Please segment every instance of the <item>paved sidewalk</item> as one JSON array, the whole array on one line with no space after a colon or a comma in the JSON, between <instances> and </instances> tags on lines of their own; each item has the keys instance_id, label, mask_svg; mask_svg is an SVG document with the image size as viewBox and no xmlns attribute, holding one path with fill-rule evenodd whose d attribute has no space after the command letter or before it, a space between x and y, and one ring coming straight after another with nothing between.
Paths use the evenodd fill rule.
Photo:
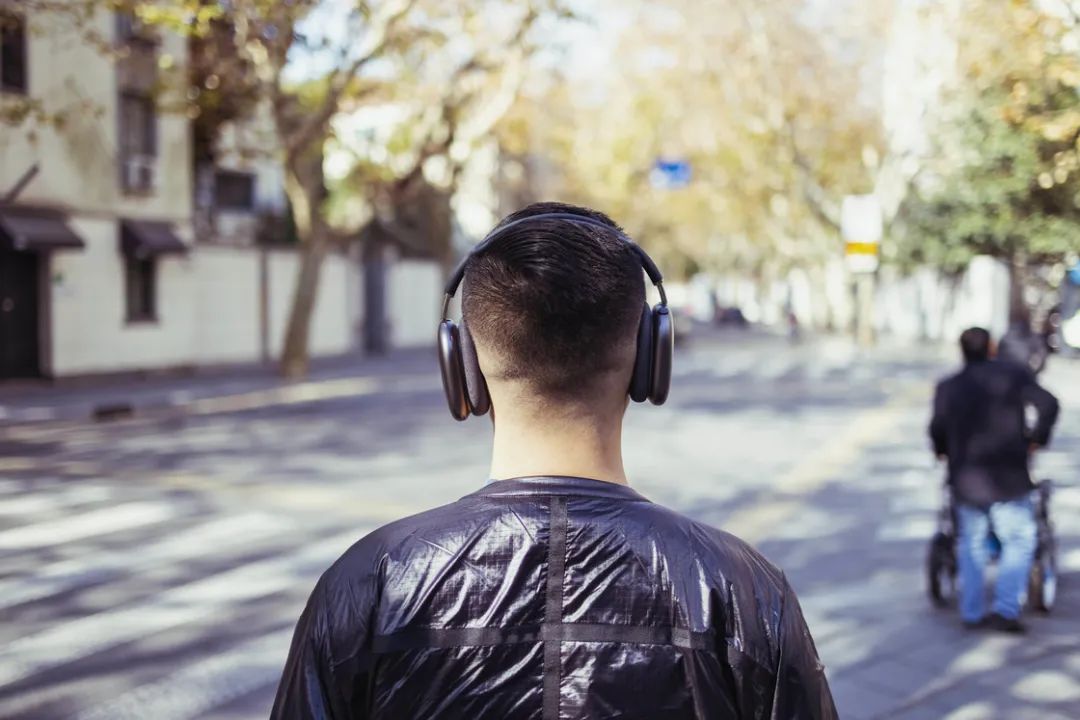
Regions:
<instances>
[{"instance_id":1,"label":"paved sidewalk","mask_svg":"<svg viewBox=\"0 0 1080 720\"><path fill-rule=\"evenodd\" d=\"M385 355L373 356L357 352L313 361L308 377L293 382L279 377L275 363L251 363L175 372L134 372L117 375L87 376L69 379L0 382L0 426L59 421L79 422L94 419L95 413L112 409L122 416L137 416L208 411L215 408L224 411L284 404L305 399L317 400L366 394L374 387L391 378L437 379L438 373L434 347L424 347L391 351ZM743 346L775 342L773 334L760 331L735 332L706 329L695 341L708 343L736 336Z\"/></svg>"},{"instance_id":2,"label":"paved sidewalk","mask_svg":"<svg viewBox=\"0 0 1080 720\"><path fill-rule=\"evenodd\" d=\"M1059 605L1049 615L1029 614L1029 633L1022 637L964 630L953 610L935 609L927 600L924 562L927 543L935 528L935 512L941 503L940 474L926 448L925 425L929 409L929 385L859 418L852 433L807 459L808 466L821 466L820 481L802 471L796 480L779 488L795 511L748 535L761 537L759 548L784 567L800 595L844 720L1076 720L1080 714L1080 495L1080 362L1054 361L1041 381L1061 398L1063 412L1053 445L1036 457L1034 475L1053 479L1056 489L1051 508L1058 543Z\"/></svg>"},{"instance_id":3,"label":"paved sidewalk","mask_svg":"<svg viewBox=\"0 0 1080 720\"><path fill-rule=\"evenodd\" d=\"M280 377L273 364L248 364L184 372L91 377L67 380L0 383L0 426L41 422L90 420L102 409L114 409L125 415L163 414L219 407L223 410L247 409L278 403L287 404L290 400L310 396L313 387L330 384L340 396L353 394L384 378L434 375L435 359L431 347L396 351L383 356L346 355L313 361L309 377L298 381L287 381ZM324 392L310 399L327 399ZM230 404L229 399L242 404L238 407Z\"/></svg>"},{"instance_id":4,"label":"paved sidewalk","mask_svg":"<svg viewBox=\"0 0 1080 720\"><path fill-rule=\"evenodd\" d=\"M487 473L490 426L486 420L455 424L448 416L430 350L318 366L309 382L283 383L268 370L223 372L180 379L0 390L0 404L68 412L95 399L144 392L145 415L107 423L49 422L0 427L0 606L10 622L0 623L0 717L46 720L76 717L193 720L252 720L266 717L297 616L320 572L353 540L378 525L470 493ZM627 416L625 450L634 485L647 497L751 540L786 572L801 600L844 720L1004 720L1080 718L1080 390L1080 362L1053 362L1044 380L1065 406L1053 449L1037 456L1037 474L1061 483L1052 505L1060 543L1060 605L1050 617L1035 617L1025 638L962 632L954 612L934 610L925 598L924 556L940 501L941 476L928 452L925 430L933 380L959 364L952 348L886 347L864 353L838 338L809 339L794 346L776 335L704 332L679 349L672 397L663 407L633 406ZM154 405L171 399L169 392L191 392L182 406Z\"/></svg>"}]
</instances>

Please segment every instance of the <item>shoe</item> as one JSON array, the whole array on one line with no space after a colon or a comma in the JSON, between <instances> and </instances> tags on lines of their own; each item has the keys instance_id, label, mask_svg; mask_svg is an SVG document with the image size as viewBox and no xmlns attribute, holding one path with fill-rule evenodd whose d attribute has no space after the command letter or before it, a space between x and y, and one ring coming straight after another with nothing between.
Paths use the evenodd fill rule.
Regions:
<instances>
[{"instance_id":1,"label":"shoe","mask_svg":"<svg viewBox=\"0 0 1080 720\"><path fill-rule=\"evenodd\" d=\"M1001 632L1013 634L1023 634L1027 632L1026 626L1017 618L1007 618L999 614L995 613L989 616L988 625L994 629Z\"/></svg>"},{"instance_id":2,"label":"shoe","mask_svg":"<svg viewBox=\"0 0 1080 720\"><path fill-rule=\"evenodd\" d=\"M977 620L971 621L965 620L962 622L963 626L966 630L975 631L986 629L988 626L988 618L985 616Z\"/></svg>"}]
</instances>

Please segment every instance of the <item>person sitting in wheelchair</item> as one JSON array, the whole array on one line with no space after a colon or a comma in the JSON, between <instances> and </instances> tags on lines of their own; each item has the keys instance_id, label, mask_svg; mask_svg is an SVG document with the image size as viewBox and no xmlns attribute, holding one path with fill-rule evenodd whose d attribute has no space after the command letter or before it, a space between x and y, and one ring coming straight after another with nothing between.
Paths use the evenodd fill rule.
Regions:
<instances>
[{"instance_id":1,"label":"person sitting in wheelchair","mask_svg":"<svg viewBox=\"0 0 1080 720\"><path fill-rule=\"evenodd\" d=\"M1020 619L1022 597L1026 589L1038 537L1029 462L1031 452L1048 444L1060 408L1056 398L1040 386L1027 366L994 359L995 349L988 330L972 327L961 334L960 344L964 360L964 369L937 384L929 432L936 455L948 461L948 479L958 526L957 556L960 590L960 614L965 626L976 628L987 626L1008 632L1024 632ZM1001 546L1000 561L991 613L986 612L983 578L990 552L987 539L992 529ZM1028 407L1035 410L1035 426L1029 429L1025 417Z\"/></svg>"}]
</instances>

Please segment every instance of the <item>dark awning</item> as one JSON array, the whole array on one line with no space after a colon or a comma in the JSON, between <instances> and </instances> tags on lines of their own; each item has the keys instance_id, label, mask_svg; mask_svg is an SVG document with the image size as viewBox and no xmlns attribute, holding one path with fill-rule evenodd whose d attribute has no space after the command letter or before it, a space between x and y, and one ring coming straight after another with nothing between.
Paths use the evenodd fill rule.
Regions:
<instances>
[{"instance_id":1,"label":"dark awning","mask_svg":"<svg viewBox=\"0 0 1080 720\"><path fill-rule=\"evenodd\" d=\"M25 252L44 252L61 249L77 249L85 247L83 240L71 230L65 222L66 216L59 211L21 206L0 206L0 248Z\"/></svg>"},{"instance_id":2,"label":"dark awning","mask_svg":"<svg viewBox=\"0 0 1080 720\"><path fill-rule=\"evenodd\" d=\"M154 221L134 220L121 220L121 249L127 255L138 258L145 258L165 254L182 254L188 252L188 247L174 232L170 223Z\"/></svg>"}]
</instances>

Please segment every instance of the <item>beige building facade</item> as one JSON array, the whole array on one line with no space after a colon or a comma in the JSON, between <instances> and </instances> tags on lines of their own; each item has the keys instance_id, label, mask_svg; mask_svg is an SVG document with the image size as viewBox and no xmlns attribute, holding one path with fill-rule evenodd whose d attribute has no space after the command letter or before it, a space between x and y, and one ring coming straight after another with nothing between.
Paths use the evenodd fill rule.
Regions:
<instances>
[{"instance_id":1,"label":"beige building facade","mask_svg":"<svg viewBox=\"0 0 1080 720\"><path fill-rule=\"evenodd\" d=\"M82 41L79 33L54 16L28 14L9 21L0 40L0 73L8 80L1 89L9 103L24 99L39 103L48 120L29 119L20 126L0 126L0 191L7 201L0 207L0 339L0 378L50 376L167 365L178 359L184 339L175 331L185 313L183 285L190 271L191 225L191 153L189 124L184 114L159 112L153 92L161 68L183 68L187 44L178 36L136 37L139 28L115 15L99 12L89 29L99 36L132 48L127 58L116 59Z\"/></svg>"},{"instance_id":2,"label":"beige building facade","mask_svg":"<svg viewBox=\"0 0 1080 720\"><path fill-rule=\"evenodd\" d=\"M243 144L265 147L273 132L260 117L245 126L224 128L218 167L194 168L191 126L178 96L189 46L184 38L166 33L147 34L127 18L99 11L89 29L125 51L116 57L84 42L81 34L51 15L29 14L4 23L0 41L0 102L34 101L59 124L29 119L20 125L0 124L0 380L170 369L273 359L280 352L296 277L297 255L287 244L271 247L255 242L266 217L286 214L280 169L273 152L241 152ZM332 254L326 261L312 327L311 350L315 356L345 353L357 347L363 312L363 269L354 255ZM437 319L439 273L432 265L410 260L390 270L393 346L430 344Z\"/></svg>"}]
</instances>

